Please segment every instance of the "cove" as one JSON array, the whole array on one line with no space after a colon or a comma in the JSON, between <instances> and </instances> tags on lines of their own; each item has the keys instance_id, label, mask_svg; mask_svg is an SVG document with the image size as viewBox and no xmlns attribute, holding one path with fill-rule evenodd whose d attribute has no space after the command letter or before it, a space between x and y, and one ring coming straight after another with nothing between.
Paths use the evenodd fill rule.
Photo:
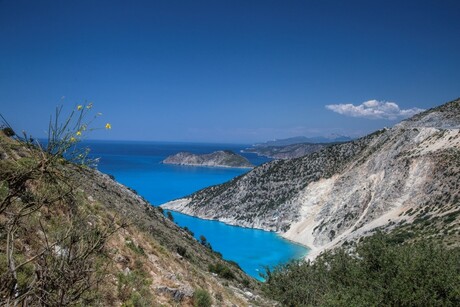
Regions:
<instances>
[{"instance_id":1,"label":"cove","mask_svg":"<svg viewBox=\"0 0 460 307\"><path fill-rule=\"evenodd\" d=\"M265 273L265 267L272 267L278 264L287 262L292 259L296 258L300 258L306 254L306 249L302 246L293 243L284 239L275 233L261 230L228 225L221 222L202 219L171 211L175 222L182 227L186 226L194 232L194 236L199 239L200 235L204 235L214 250L221 252L225 260L235 261L248 274L262 281L260 273Z\"/></svg>"},{"instance_id":2,"label":"cove","mask_svg":"<svg viewBox=\"0 0 460 307\"><path fill-rule=\"evenodd\" d=\"M118 141L88 141L82 144L91 148L91 156L100 158L98 169L102 172L114 176L117 181L135 190L154 205L159 205L168 201L185 196L203 188L225 182L248 171L247 169L218 168L167 165L160 162L167 157L180 151L188 151L194 153L208 153L218 150L231 150L237 153L248 145L228 144L208 144ZM192 231L198 240L202 234L215 250L221 253L224 259L235 261L246 273L255 278L262 280L260 273L264 273L264 267L271 267L306 255L309 249L284 239L275 233L261 230L228 225L220 222L201 219L176 212L172 212L175 222L182 227L186 226ZM253 154L242 154L254 164L259 165L270 160Z\"/></svg>"}]
</instances>

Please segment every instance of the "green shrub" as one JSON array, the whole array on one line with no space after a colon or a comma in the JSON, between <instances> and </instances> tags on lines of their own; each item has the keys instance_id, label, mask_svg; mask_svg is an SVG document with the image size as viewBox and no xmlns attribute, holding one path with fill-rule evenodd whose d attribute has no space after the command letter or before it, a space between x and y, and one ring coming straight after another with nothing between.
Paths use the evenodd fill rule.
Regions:
<instances>
[{"instance_id":1,"label":"green shrub","mask_svg":"<svg viewBox=\"0 0 460 307\"><path fill-rule=\"evenodd\" d=\"M195 307L208 307L212 306L212 299L210 295L206 290L202 289L196 289L193 296L193 303Z\"/></svg>"},{"instance_id":2,"label":"green shrub","mask_svg":"<svg viewBox=\"0 0 460 307\"><path fill-rule=\"evenodd\" d=\"M141 270L135 270L125 273L119 273L117 277L118 281L118 298L123 302L123 306L150 306L153 299L150 289L151 280L150 280L145 272Z\"/></svg>"},{"instance_id":3,"label":"green shrub","mask_svg":"<svg viewBox=\"0 0 460 307\"><path fill-rule=\"evenodd\" d=\"M397 244L399 238L395 240L392 236L379 233L358 243L353 253L343 248L323 253L314 262L296 261L277 267L273 271L267 270L265 288L266 294L277 300L284 306L380 306L384 305L395 306L460 306L460 248L449 250L442 246L431 242L421 241L411 244Z\"/></svg>"},{"instance_id":4,"label":"green shrub","mask_svg":"<svg viewBox=\"0 0 460 307\"><path fill-rule=\"evenodd\" d=\"M218 275L223 278L228 279L230 280L235 278L235 277L232 271L226 266L221 263L217 263L215 264L210 264L208 267L209 271Z\"/></svg>"},{"instance_id":5,"label":"green shrub","mask_svg":"<svg viewBox=\"0 0 460 307\"><path fill-rule=\"evenodd\" d=\"M186 256L187 250L185 247L181 246L176 246L176 250L178 254L184 257Z\"/></svg>"},{"instance_id":6,"label":"green shrub","mask_svg":"<svg viewBox=\"0 0 460 307\"><path fill-rule=\"evenodd\" d=\"M186 226L184 226L183 229L189 234L193 237L194 235L194 233Z\"/></svg>"},{"instance_id":7,"label":"green shrub","mask_svg":"<svg viewBox=\"0 0 460 307\"><path fill-rule=\"evenodd\" d=\"M136 253L137 254L146 256L144 255L146 255L144 249L143 250L142 246L134 244L133 241L128 239L127 241L126 239L126 246L128 247Z\"/></svg>"},{"instance_id":8,"label":"green shrub","mask_svg":"<svg viewBox=\"0 0 460 307\"><path fill-rule=\"evenodd\" d=\"M210 243L209 243L204 235L201 235L200 238L200 243L204 246L205 246L210 249L212 250L212 247Z\"/></svg>"},{"instance_id":9,"label":"green shrub","mask_svg":"<svg viewBox=\"0 0 460 307\"><path fill-rule=\"evenodd\" d=\"M11 127L4 127L6 128L2 128L3 133L8 137L11 137L16 135L14 131Z\"/></svg>"}]
</instances>

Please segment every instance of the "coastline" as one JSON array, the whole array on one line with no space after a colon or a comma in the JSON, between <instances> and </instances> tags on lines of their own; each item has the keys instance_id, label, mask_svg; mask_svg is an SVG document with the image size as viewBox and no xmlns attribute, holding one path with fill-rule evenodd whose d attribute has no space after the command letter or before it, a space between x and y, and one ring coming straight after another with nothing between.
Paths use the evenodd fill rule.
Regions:
<instances>
[{"instance_id":1,"label":"coastline","mask_svg":"<svg viewBox=\"0 0 460 307\"><path fill-rule=\"evenodd\" d=\"M310 255L313 251L317 255L316 253L323 250L307 245L302 242L297 241L289 237L284 233L277 231L269 230L259 227L254 227L242 226L237 224L232 221L223 219L215 219L203 217L197 215L192 213L187 210L183 211L180 211L181 208L185 208L189 201L187 198L182 198L173 200L160 205L158 206L166 210L205 220L220 222L229 226L250 229L254 229L275 233L281 238L292 243L303 247L308 250L306 252L302 257L304 259L310 259ZM176 207L175 209L171 208L172 206Z\"/></svg>"}]
</instances>

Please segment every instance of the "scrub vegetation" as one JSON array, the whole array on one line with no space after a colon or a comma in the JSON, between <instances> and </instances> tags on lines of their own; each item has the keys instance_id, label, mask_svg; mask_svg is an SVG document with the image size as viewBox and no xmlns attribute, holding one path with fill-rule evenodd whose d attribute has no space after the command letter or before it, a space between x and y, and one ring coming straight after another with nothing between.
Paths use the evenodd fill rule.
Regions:
<instances>
[{"instance_id":1,"label":"scrub vegetation","mask_svg":"<svg viewBox=\"0 0 460 307\"><path fill-rule=\"evenodd\" d=\"M92 104L78 106L68 117L61 120L61 108L50 122L50 133L47 144L43 146L27 135L19 137L4 119L0 134L0 305L13 306L186 306L211 304L213 297L225 305L252 306L270 306L274 304L255 293L260 293L260 283L250 278L237 267L230 265L227 273L233 276L232 280L212 275L208 270L209 264L227 266L226 262L216 253L196 240L188 231L181 228L165 216L161 209L152 206L139 195L92 168L96 161L88 159L88 150L76 144L91 129L86 117L92 109ZM246 297L245 293L250 290L252 297ZM105 128L110 129L111 125L106 123Z\"/></svg>"},{"instance_id":2,"label":"scrub vegetation","mask_svg":"<svg viewBox=\"0 0 460 307\"><path fill-rule=\"evenodd\" d=\"M96 299L95 290L105 276L107 268L105 245L109 237L119 229L125 226L124 221L114 216L96 216L91 213L81 192L69 177L67 166L72 161L85 167L92 163L87 157L88 149L78 150L75 145L79 137L87 130L86 115L92 109L92 104L78 106L69 116L61 122L60 117L61 108L57 108L55 117L50 120L47 146L43 147L31 137L26 135L18 141L5 138L15 136L14 130L7 123L2 132L2 158L0 162L0 240L2 251L0 261L0 297L7 305L20 304L29 305L37 301L40 305L63 306L80 302L89 303Z\"/></svg>"},{"instance_id":3,"label":"scrub vegetation","mask_svg":"<svg viewBox=\"0 0 460 307\"><path fill-rule=\"evenodd\" d=\"M267 271L265 288L266 294L280 302L284 306L460 306L460 248L448 249L435 241L421 240L404 244L398 243L399 239L390 234L379 233L364 239L359 243L347 245L321 254L314 262L294 261Z\"/></svg>"}]
</instances>

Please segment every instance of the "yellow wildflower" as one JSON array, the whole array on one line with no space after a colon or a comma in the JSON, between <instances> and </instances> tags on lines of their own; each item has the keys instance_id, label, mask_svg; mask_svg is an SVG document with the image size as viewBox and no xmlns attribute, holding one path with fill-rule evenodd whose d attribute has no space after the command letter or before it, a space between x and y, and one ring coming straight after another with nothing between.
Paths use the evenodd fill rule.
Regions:
<instances>
[{"instance_id":1,"label":"yellow wildflower","mask_svg":"<svg viewBox=\"0 0 460 307\"><path fill-rule=\"evenodd\" d=\"M111 129L112 128L110 123L107 123L105 126L106 129Z\"/></svg>"},{"instance_id":2,"label":"yellow wildflower","mask_svg":"<svg viewBox=\"0 0 460 307\"><path fill-rule=\"evenodd\" d=\"M82 132L81 134L81 131L77 131L76 134L77 136L81 136Z\"/></svg>"},{"instance_id":3,"label":"yellow wildflower","mask_svg":"<svg viewBox=\"0 0 460 307\"><path fill-rule=\"evenodd\" d=\"M80 110L84 107L82 105L78 105L77 108L77 110Z\"/></svg>"},{"instance_id":4,"label":"yellow wildflower","mask_svg":"<svg viewBox=\"0 0 460 307\"><path fill-rule=\"evenodd\" d=\"M71 137L70 140L71 143L74 143L78 140L74 137Z\"/></svg>"}]
</instances>

